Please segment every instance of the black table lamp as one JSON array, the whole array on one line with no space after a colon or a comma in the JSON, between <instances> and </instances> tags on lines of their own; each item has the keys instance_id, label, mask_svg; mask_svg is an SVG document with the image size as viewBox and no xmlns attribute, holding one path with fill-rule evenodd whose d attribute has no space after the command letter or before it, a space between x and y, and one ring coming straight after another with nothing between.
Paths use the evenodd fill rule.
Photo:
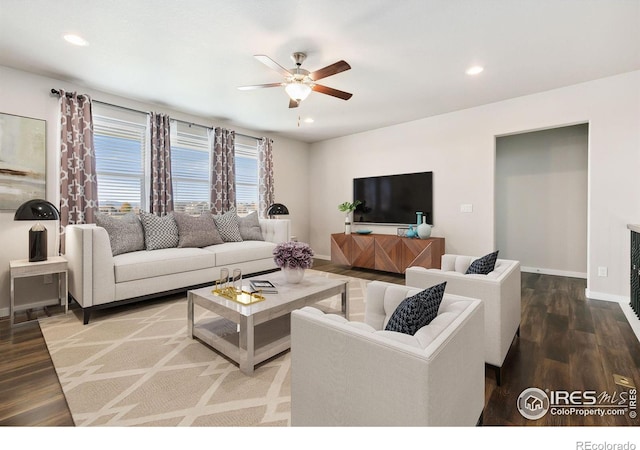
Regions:
<instances>
[{"instance_id":1,"label":"black table lamp","mask_svg":"<svg viewBox=\"0 0 640 450\"><path fill-rule=\"evenodd\" d=\"M290 213L289 212L286 206L282 204L278 203L274 203L268 208L267 213L268 216L281 215L287 215Z\"/></svg>"},{"instance_id":2,"label":"black table lamp","mask_svg":"<svg viewBox=\"0 0 640 450\"><path fill-rule=\"evenodd\" d=\"M16 211L14 216L14 220L21 220L38 221L29 231L29 262L43 261L47 260L47 229L39 221L48 220L59 220L60 216L56 207L48 201L41 199L30 200L22 204Z\"/></svg>"}]
</instances>

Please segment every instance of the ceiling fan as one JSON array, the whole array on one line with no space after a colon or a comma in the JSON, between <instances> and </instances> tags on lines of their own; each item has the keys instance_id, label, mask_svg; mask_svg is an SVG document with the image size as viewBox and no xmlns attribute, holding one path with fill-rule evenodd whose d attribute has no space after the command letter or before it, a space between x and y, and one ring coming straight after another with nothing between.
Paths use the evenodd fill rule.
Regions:
<instances>
[{"instance_id":1,"label":"ceiling fan","mask_svg":"<svg viewBox=\"0 0 640 450\"><path fill-rule=\"evenodd\" d=\"M347 100L351 98L352 94L315 83L319 80L348 70L352 67L348 63L342 60L318 70L311 72L300 68L307 55L301 52L295 52L290 56L297 66L295 68L288 70L283 67L266 55L254 55L256 59L285 77L285 81L277 83L243 86L237 88L241 90L250 90L264 88L283 86L290 98L289 104L289 108L296 108L309 95L312 90L321 93L342 99Z\"/></svg>"}]
</instances>

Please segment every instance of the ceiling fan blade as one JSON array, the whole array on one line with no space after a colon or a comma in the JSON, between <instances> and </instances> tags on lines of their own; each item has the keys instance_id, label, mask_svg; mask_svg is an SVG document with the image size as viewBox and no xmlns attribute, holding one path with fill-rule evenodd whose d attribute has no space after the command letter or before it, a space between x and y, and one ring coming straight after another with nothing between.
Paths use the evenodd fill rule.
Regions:
<instances>
[{"instance_id":1,"label":"ceiling fan blade","mask_svg":"<svg viewBox=\"0 0 640 450\"><path fill-rule=\"evenodd\" d=\"M296 108L298 107L300 102L293 99L290 99L289 102L289 108Z\"/></svg>"},{"instance_id":2,"label":"ceiling fan blade","mask_svg":"<svg viewBox=\"0 0 640 450\"><path fill-rule=\"evenodd\" d=\"M317 70L313 72L308 75L312 80L316 81L329 76L337 74L350 69L351 67L348 63L342 60L321 69Z\"/></svg>"},{"instance_id":3,"label":"ceiling fan blade","mask_svg":"<svg viewBox=\"0 0 640 450\"><path fill-rule=\"evenodd\" d=\"M351 98L353 94L335 89L326 86L315 84L312 88L313 91L319 92L328 95L343 99L343 100L347 100Z\"/></svg>"},{"instance_id":4,"label":"ceiling fan blade","mask_svg":"<svg viewBox=\"0 0 640 450\"><path fill-rule=\"evenodd\" d=\"M274 87L278 87L283 85L283 83L269 83L267 84L254 85L240 86L237 88L240 90L252 90L264 88Z\"/></svg>"},{"instance_id":5,"label":"ceiling fan blade","mask_svg":"<svg viewBox=\"0 0 640 450\"><path fill-rule=\"evenodd\" d=\"M269 57L265 55L254 55L254 57L267 66L273 70L278 72L285 77L289 77L292 76L292 73L274 61Z\"/></svg>"}]
</instances>

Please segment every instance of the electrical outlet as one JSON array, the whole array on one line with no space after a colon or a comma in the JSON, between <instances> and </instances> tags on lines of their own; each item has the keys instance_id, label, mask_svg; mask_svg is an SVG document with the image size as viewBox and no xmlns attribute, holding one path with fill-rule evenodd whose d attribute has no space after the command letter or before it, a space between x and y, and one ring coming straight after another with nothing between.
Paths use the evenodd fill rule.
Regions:
<instances>
[{"instance_id":1,"label":"electrical outlet","mask_svg":"<svg viewBox=\"0 0 640 450\"><path fill-rule=\"evenodd\" d=\"M53 274L45 274L43 278L44 278L44 284L51 284L53 282L52 275Z\"/></svg>"},{"instance_id":2,"label":"electrical outlet","mask_svg":"<svg viewBox=\"0 0 640 450\"><path fill-rule=\"evenodd\" d=\"M606 266L602 266L598 267L598 276L601 277L607 277L608 275L608 270Z\"/></svg>"}]
</instances>

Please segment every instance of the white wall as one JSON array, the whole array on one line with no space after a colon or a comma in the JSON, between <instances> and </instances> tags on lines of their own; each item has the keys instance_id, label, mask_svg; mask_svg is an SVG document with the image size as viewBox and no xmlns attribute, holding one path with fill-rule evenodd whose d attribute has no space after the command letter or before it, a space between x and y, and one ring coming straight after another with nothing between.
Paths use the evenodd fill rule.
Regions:
<instances>
[{"instance_id":1,"label":"white wall","mask_svg":"<svg viewBox=\"0 0 640 450\"><path fill-rule=\"evenodd\" d=\"M57 88L89 94L93 99L143 111L154 111L168 113L172 118L207 126L224 126L245 134L260 137L266 134L236 127L215 119L194 116L169 109L161 105L147 104L90 89L77 85L0 66L0 112L46 120L47 141L46 198L55 204L59 204L59 192L58 105L58 97L50 94L50 88ZM304 143L267 133L274 142L275 199L289 207L293 233L301 240L308 241L309 218L307 173L309 152L309 144ZM24 222L13 222L14 211L0 211L0 277L0 317L9 315L10 281L9 260L28 258L28 227ZM21 289L16 294L16 302L24 304L43 300L33 298L47 291L50 299L55 299L56 295L53 286L41 287L43 280L32 278L38 286L28 290ZM53 254L55 250L56 225L46 223L49 236L49 253ZM159 99L163 93L158 93Z\"/></svg>"},{"instance_id":2,"label":"white wall","mask_svg":"<svg viewBox=\"0 0 640 450\"><path fill-rule=\"evenodd\" d=\"M495 137L521 132L589 122L589 190L587 288L592 298L621 300L629 297L629 232L625 224L640 222L640 204L638 178L640 163L640 70L629 73L509 100L317 143L311 145L310 198L310 231L311 243L318 254L330 255L329 234L342 231L343 214L338 211L337 204L352 198L351 185L353 177L430 170L434 171L434 236L446 237L446 252L481 256L495 248L495 202L494 197ZM473 213L461 213L459 208L462 203L473 203ZM608 277L597 277L597 266L608 266ZM395 228L386 231L395 234Z\"/></svg>"},{"instance_id":3,"label":"white wall","mask_svg":"<svg viewBox=\"0 0 640 450\"><path fill-rule=\"evenodd\" d=\"M588 124L572 126L500 137L496 141L496 246L502 258L519 260L523 271L536 272L586 278L587 267L588 137Z\"/></svg>"}]
</instances>

